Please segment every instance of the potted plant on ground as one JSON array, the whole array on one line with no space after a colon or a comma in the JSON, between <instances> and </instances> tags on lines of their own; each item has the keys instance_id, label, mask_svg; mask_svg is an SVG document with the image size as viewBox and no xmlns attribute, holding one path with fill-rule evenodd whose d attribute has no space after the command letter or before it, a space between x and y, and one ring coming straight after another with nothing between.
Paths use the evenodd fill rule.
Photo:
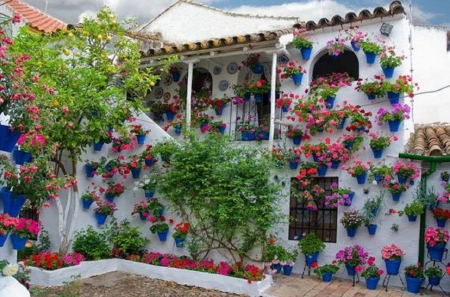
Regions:
<instances>
[{"instance_id":1,"label":"potted plant on ground","mask_svg":"<svg viewBox=\"0 0 450 297\"><path fill-rule=\"evenodd\" d=\"M365 278L366 282L366 288L370 290L375 290L382 274L384 273L384 271L376 266L375 263L375 258L373 257L368 257L370 258L366 261L369 266L362 271L361 276Z\"/></svg>"},{"instance_id":2,"label":"potted plant on ground","mask_svg":"<svg viewBox=\"0 0 450 297\"><path fill-rule=\"evenodd\" d=\"M356 244L356 245L345 247L337 252L335 256L336 260L341 264L345 264L347 270L348 276L353 276L358 272L355 270L356 266L365 265L367 260L369 256L368 254L361 245Z\"/></svg>"},{"instance_id":3,"label":"potted plant on ground","mask_svg":"<svg viewBox=\"0 0 450 297\"><path fill-rule=\"evenodd\" d=\"M338 272L339 268L339 266L336 260L333 260L331 264L327 264L320 266L315 266L317 265L313 263L314 273L320 277L321 277L324 282L330 282L332 278L332 275Z\"/></svg>"},{"instance_id":4,"label":"potted plant on ground","mask_svg":"<svg viewBox=\"0 0 450 297\"><path fill-rule=\"evenodd\" d=\"M295 264L296 259L298 255L298 250L296 249L290 250L284 247L283 245L274 243L277 241L272 237L270 237L264 253L264 257L265 261L269 263L272 268L276 270L276 273L280 273L283 268L284 275L290 275L292 269Z\"/></svg>"},{"instance_id":5,"label":"potted plant on ground","mask_svg":"<svg viewBox=\"0 0 450 297\"><path fill-rule=\"evenodd\" d=\"M396 245L395 244L391 244L391 245L384 246L381 251L381 255L383 260L385 261L386 269L386 273L389 275L398 275L399 271L400 265L402 261L404 254L403 250Z\"/></svg>"},{"instance_id":6,"label":"potted plant on ground","mask_svg":"<svg viewBox=\"0 0 450 297\"><path fill-rule=\"evenodd\" d=\"M300 240L298 244L299 247L301 252L305 255L305 262L308 267L311 267L312 263L316 262L318 258L319 253L323 251L326 247L324 243L314 232L310 232L305 236L303 236Z\"/></svg>"},{"instance_id":7,"label":"potted plant on ground","mask_svg":"<svg viewBox=\"0 0 450 297\"><path fill-rule=\"evenodd\" d=\"M423 266L419 264L415 265L410 265L404 268L404 270L406 281L406 288L407 292L414 293L416 294L420 292L421 286L424 280L424 273Z\"/></svg>"},{"instance_id":8,"label":"potted plant on ground","mask_svg":"<svg viewBox=\"0 0 450 297\"><path fill-rule=\"evenodd\" d=\"M428 276L428 284L431 286L439 286L440 284L440 282L444 274L443 270L438 266L429 266L426 270L425 268L424 274L427 278Z\"/></svg>"},{"instance_id":9,"label":"potted plant on ground","mask_svg":"<svg viewBox=\"0 0 450 297\"><path fill-rule=\"evenodd\" d=\"M350 237L354 237L359 226L363 225L364 221L364 218L362 214L357 210L352 210L348 211L345 211L340 221L341 223L347 231L347 236Z\"/></svg>"}]
</instances>

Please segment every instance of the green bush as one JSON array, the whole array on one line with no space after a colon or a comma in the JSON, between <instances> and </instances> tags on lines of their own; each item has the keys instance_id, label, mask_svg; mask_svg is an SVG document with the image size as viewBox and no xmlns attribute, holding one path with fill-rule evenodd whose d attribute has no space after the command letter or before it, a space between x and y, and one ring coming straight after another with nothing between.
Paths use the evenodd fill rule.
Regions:
<instances>
[{"instance_id":1,"label":"green bush","mask_svg":"<svg viewBox=\"0 0 450 297\"><path fill-rule=\"evenodd\" d=\"M118 249L119 255L121 257L125 257L129 255L136 254L140 254L144 253L144 249L149 240L142 236L140 231L138 227L132 227L128 221L124 220L116 227L114 232L111 236L111 240L114 249Z\"/></svg>"},{"instance_id":2,"label":"green bush","mask_svg":"<svg viewBox=\"0 0 450 297\"><path fill-rule=\"evenodd\" d=\"M101 233L94 230L92 226L90 226L86 229L83 229L76 232L72 248L74 252L78 252L82 254L86 257L86 260L98 260L112 257L111 256L111 251L106 235Z\"/></svg>"}]
</instances>

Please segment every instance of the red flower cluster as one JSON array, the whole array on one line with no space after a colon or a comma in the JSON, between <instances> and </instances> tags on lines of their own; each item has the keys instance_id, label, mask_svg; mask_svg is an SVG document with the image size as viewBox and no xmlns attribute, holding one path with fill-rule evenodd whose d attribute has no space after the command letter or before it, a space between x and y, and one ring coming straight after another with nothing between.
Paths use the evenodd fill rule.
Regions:
<instances>
[{"instance_id":1,"label":"red flower cluster","mask_svg":"<svg viewBox=\"0 0 450 297\"><path fill-rule=\"evenodd\" d=\"M445 209L441 208L436 208L432 210L433 216L436 220L445 220L450 219L450 210Z\"/></svg>"},{"instance_id":2,"label":"red flower cluster","mask_svg":"<svg viewBox=\"0 0 450 297\"><path fill-rule=\"evenodd\" d=\"M32 266L48 270L55 270L60 268L78 265L81 261L85 261L84 256L78 253L69 254L62 258L58 253L54 252L43 251L38 254L31 255L30 257L25 259L24 263L28 266Z\"/></svg>"}]
</instances>

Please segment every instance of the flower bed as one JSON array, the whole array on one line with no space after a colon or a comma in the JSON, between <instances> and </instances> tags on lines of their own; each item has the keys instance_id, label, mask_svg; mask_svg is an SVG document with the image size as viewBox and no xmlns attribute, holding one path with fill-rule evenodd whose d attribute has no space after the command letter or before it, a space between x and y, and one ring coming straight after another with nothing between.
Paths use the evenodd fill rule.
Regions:
<instances>
[{"instance_id":1,"label":"flower bed","mask_svg":"<svg viewBox=\"0 0 450 297\"><path fill-rule=\"evenodd\" d=\"M266 275L264 280L250 283L245 279L188 270L166 267L152 265L119 259L107 259L109 260L89 261L83 262L79 265L51 271L43 270L33 267L29 267L31 272L30 277L30 283L36 285L47 287L61 285L66 282L71 280L71 276L79 274L82 279L115 271L119 271L167 281L174 281L180 284L191 286L195 286L238 294L246 294L250 296L259 296L272 285L273 281L271 275Z\"/></svg>"}]
</instances>

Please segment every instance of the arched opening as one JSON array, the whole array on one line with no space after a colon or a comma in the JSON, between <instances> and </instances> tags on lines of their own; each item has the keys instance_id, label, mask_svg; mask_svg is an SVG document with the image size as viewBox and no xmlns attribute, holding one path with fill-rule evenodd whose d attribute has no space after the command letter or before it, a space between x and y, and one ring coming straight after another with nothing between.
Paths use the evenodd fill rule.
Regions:
<instances>
[{"instance_id":1,"label":"arched opening","mask_svg":"<svg viewBox=\"0 0 450 297\"><path fill-rule=\"evenodd\" d=\"M212 76L210 72L204 68L199 67L193 69L192 90L192 108L193 112L198 111L196 107L197 100L208 98L212 95ZM187 75L185 75L179 84L179 95L183 102L185 102L187 95Z\"/></svg>"},{"instance_id":2,"label":"arched opening","mask_svg":"<svg viewBox=\"0 0 450 297\"><path fill-rule=\"evenodd\" d=\"M334 73L340 73L347 72L349 76L355 80L359 78L359 67L358 58L352 50L348 49L336 57L329 55L326 53L320 57L317 61L314 66L312 79L316 79L317 77L328 76Z\"/></svg>"}]
</instances>

